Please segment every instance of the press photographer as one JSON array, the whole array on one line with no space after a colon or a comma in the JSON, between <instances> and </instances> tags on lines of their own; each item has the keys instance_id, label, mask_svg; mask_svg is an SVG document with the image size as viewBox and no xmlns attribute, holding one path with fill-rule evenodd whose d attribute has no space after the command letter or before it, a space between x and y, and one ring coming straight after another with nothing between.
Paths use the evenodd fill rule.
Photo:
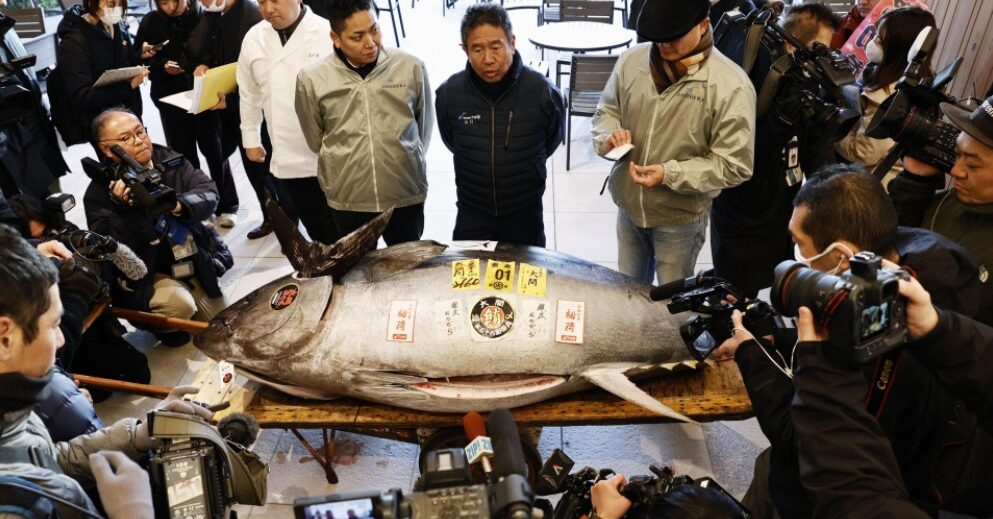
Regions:
<instances>
[{"instance_id":1,"label":"press photographer","mask_svg":"<svg viewBox=\"0 0 993 519\"><path fill-rule=\"evenodd\" d=\"M874 417L865 410L863 403L867 389L864 377L849 364L836 362L826 353L830 347L843 348L853 346L847 338L816 327L813 313L805 307L799 310L795 382L797 395L791 410L800 448L802 482L816 497L815 517L930 518L934 512L914 506L895 454L899 439L886 438ZM932 385L948 391L975 414L972 419L988 432L993 429L993 329L958 314L936 309L922 286L912 279L900 282L899 294L905 298L907 328L911 342L904 347L905 352L930 370L933 375ZM973 482L976 492L988 492L991 487L989 470ZM976 462L987 460L991 451L987 448L960 453ZM991 510L987 507L980 515L986 516Z\"/></svg>"},{"instance_id":2,"label":"press photographer","mask_svg":"<svg viewBox=\"0 0 993 519\"><path fill-rule=\"evenodd\" d=\"M975 319L988 325L993 325L993 282L990 271L993 267L993 242L989 239L993 234L993 97L991 97L971 113L957 106L945 103L941 105L941 110L960 132L956 139L953 167L945 172L916 158L906 156L903 160L905 170L890 183L890 195L896 207L901 225L924 227L950 239L973 254L979 263L979 308ZM951 175L950 186L946 187L946 178L943 173Z\"/></svg>"},{"instance_id":3,"label":"press photographer","mask_svg":"<svg viewBox=\"0 0 993 519\"><path fill-rule=\"evenodd\" d=\"M122 307L186 319L196 316L206 321L226 306L217 281L233 264L231 253L214 230L200 223L209 218L217 204L217 191L212 180L177 153L165 147L153 145L140 120L125 109L111 109L100 114L93 122L93 132L109 166L84 161L84 168L92 180L86 191L84 204L88 225L91 230L109 236L130 247L147 264L149 274L138 281L129 280L116 268L111 275L116 281L111 289L114 303ZM188 343L190 336L186 332L156 330L156 335L165 345L178 346Z\"/></svg>"}]
</instances>

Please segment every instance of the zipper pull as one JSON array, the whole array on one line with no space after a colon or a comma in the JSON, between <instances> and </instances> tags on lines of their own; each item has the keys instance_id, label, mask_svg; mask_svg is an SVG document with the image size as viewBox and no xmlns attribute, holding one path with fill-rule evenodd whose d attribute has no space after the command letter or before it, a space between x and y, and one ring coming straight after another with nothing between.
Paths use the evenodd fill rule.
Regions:
<instances>
[{"instance_id":1,"label":"zipper pull","mask_svg":"<svg viewBox=\"0 0 993 519\"><path fill-rule=\"evenodd\" d=\"M506 152L509 148L509 141L513 116L513 111L511 110L508 117L508 125L505 138L505 143L504 148Z\"/></svg>"}]
</instances>

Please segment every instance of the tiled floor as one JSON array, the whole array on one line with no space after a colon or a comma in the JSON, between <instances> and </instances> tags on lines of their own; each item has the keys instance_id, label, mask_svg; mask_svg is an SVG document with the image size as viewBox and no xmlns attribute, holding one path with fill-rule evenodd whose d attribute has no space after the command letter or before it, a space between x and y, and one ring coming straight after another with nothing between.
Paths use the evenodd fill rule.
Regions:
<instances>
[{"instance_id":1,"label":"tiled floor","mask_svg":"<svg viewBox=\"0 0 993 519\"><path fill-rule=\"evenodd\" d=\"M545 428L538 450L547 457L554 448L561 447L581 466L608 467L629 475L648 473L649 464L667 464L692 476L713 475L731 492L740 496L749 484L754 457L768 444L754 420L708 424L703 426L669 425ZM292 501L297 497L358 489L399 487L407 491L416 477L417 447L410 444L346 434L340 435L336 467L342 483L333 487L325 482L322 471L292 434L279 430L265 430L255 448L270 465L269 504L264 508L240 507L240 517L292 517ZM549 160L549 175L544 207L548 247L616 268L615 207L608 195L598 195L609 166L591 152L588 117L573 119L572 171L565 171L565 145ZM260 212L236 154L232 158L241 197L240 224L223 234L236 259L235 267L221 280L228 301L234 301L261 284L291 271L273 236L251 242L244 235L260 221ZM458 45L458 23L468 3L462 2L442 18L434 1L422 0L413 10L402 0L407 32L403 48L425 59L433 86L465 65L465 58ZM436 134L427 155L430 189L426 205L425 239L448 240L454 224L455 200L451 156ZM204 358L191 344L173 349L155 344L153 336L138 331L130 337L149 357L154 384L173 385L189 382ZM120 394L97 406L105 420L138 415L155 403L151 399ZM67 151L74 173L63 180L63 189L76 194L80 203L87 181L79 165L79 158L92 152L88 146L76 146ZM535 22L532 10L512 13L518 48L526 59L537 59L537 53L526 39ZM146 122L155 142L164 142L153 104L146 99ZM705 245L698 262L701 269L711 264L709 245ZM388 15L383 18L385 43L393 44ZM85 224L81 204L69 216L76 223ZM305 434L312 439L320 435L316 430Z\"/></svg>"}]
</instances>

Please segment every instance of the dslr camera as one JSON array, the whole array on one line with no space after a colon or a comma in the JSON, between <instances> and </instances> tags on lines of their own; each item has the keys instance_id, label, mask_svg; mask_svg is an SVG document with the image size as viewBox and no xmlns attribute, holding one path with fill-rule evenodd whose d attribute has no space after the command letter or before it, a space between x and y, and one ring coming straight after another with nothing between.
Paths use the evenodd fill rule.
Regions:
<instances>
[{"instance_id":1,"label":"dslr camera","mask_svg":"<svg viewBox=\"0 0 993 519\"><path fill-rule=\"evenodd\" d=\"M899 293L898 281L910 278L904 270L890 270L881 268L882 258L870 252L860 252L850 259L851 270L837 277L806 267L796 261L785 261L776 266L771 298L773 306L781 315L795 317L800 307L807 306L813 314L816 324L828 331L829 339L825 353L837 360L854 364L864 363L905 344L908 339L905 301Z\"/></svg>"},{"instance_id":2,"label":"dslr camera","mask_svg":"<svg viewBox=\"0 0 993 519\"><path fill-rule=\"evenodd\" d=\"M879 139L892 139L898 143L872 173L878 177L886 173L901 155L906 154L923 161L943 171L949 171L955 163L955 145L959 130L951 124L944 122L940 106L942 102L955 103L954 99L944 93L944 89L953 79L964 59L960 56L933 78L925 77L926 70L925 61L934 51L937 41L938 32L936 28L927 27L919 35L909 51L908 64L903 76L897 84L895 93L885 100L867 127L866 135Z\"/></svg>"},{"instance_id":3,"label":"dslr camera","mask_svg":"<svg viewBox=\"0 0 993 519\"><path fill-rule=\"evenodd\" d=\"M843 99L842 88L855 82L854 70L850 62L838 52L816 42L809 49L778 25L778 16L771 8L767 7L744 15L736 11L726 13L718 23L714 31L714 46L742 67L752 80L757 93L757 118L767 117L785 127L799 129L811 140L819 140L831 143L837 142L851 131L858 122L859 114L856 110L835 104L835 100ZM788 52L787 43L796 50Z\"/></svg>"},{"instance_id":4,"label":"dslr camera","mask_svg":"<svg viewBox=\"0 0 993 519\"><path fill-rule=\"evenodd\" d=\"M110 149L122 162L116 165L107 165L88 157L82 159L82 164L84 171L92 180L106 184L118 180L122 181L130 190L131 199L148 214L150 218L154 219L173 210L177 199L175 190L163 183L160 166L146 167L141 165L118 145L113 145ZM178 166L178 160L176 164L168 163L161 166L167 169Z\"/></svg>"},{"instance_id":5,"label":"dslr camera","mask_svg":"<svg viewBox=\"0 0 993 519\"><path fill-rule=\"evenodd\" d=\"M222 420L216 429L200 417L186 414L163 411L153 411L148 414L149 436L163 440L163 446L155 450L150 460L149 471L152 486L156 517L221 519L232 504L264 505L266 500L268 467L257 455L244 446L254 442L258 434L258 425L251 416L240 413L234 413Z\"/></svg>"}]
</instances>

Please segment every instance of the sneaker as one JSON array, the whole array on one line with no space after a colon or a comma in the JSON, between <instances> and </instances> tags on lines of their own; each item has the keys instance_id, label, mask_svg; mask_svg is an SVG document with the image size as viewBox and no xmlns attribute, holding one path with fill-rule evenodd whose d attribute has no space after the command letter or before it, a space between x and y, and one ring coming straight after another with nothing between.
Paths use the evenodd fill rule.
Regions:
<instances>
[{"instance_id":1,"label":"sneaker","mask_svg":"<svg viewBox=\"0 0 993 519\"><path fill-rule=\"evenodd\" d=\"M238 220L237 214L233 213L223 213L218 215L216 219L217 225L224 228L231 228L235 226Z\"/></svg>"},{"instance_id":2,"label":"sneaker","mask_svg":"<svg viewBox=\"0 0 993 519\"><path fill-rule=\"evenodd\" d=\"M261 238L268 235L272 233L273 231L272 225L268 221L264 221L261 225L247 233L247 238L251 240Z\"/></svg>"}]
</instances>

